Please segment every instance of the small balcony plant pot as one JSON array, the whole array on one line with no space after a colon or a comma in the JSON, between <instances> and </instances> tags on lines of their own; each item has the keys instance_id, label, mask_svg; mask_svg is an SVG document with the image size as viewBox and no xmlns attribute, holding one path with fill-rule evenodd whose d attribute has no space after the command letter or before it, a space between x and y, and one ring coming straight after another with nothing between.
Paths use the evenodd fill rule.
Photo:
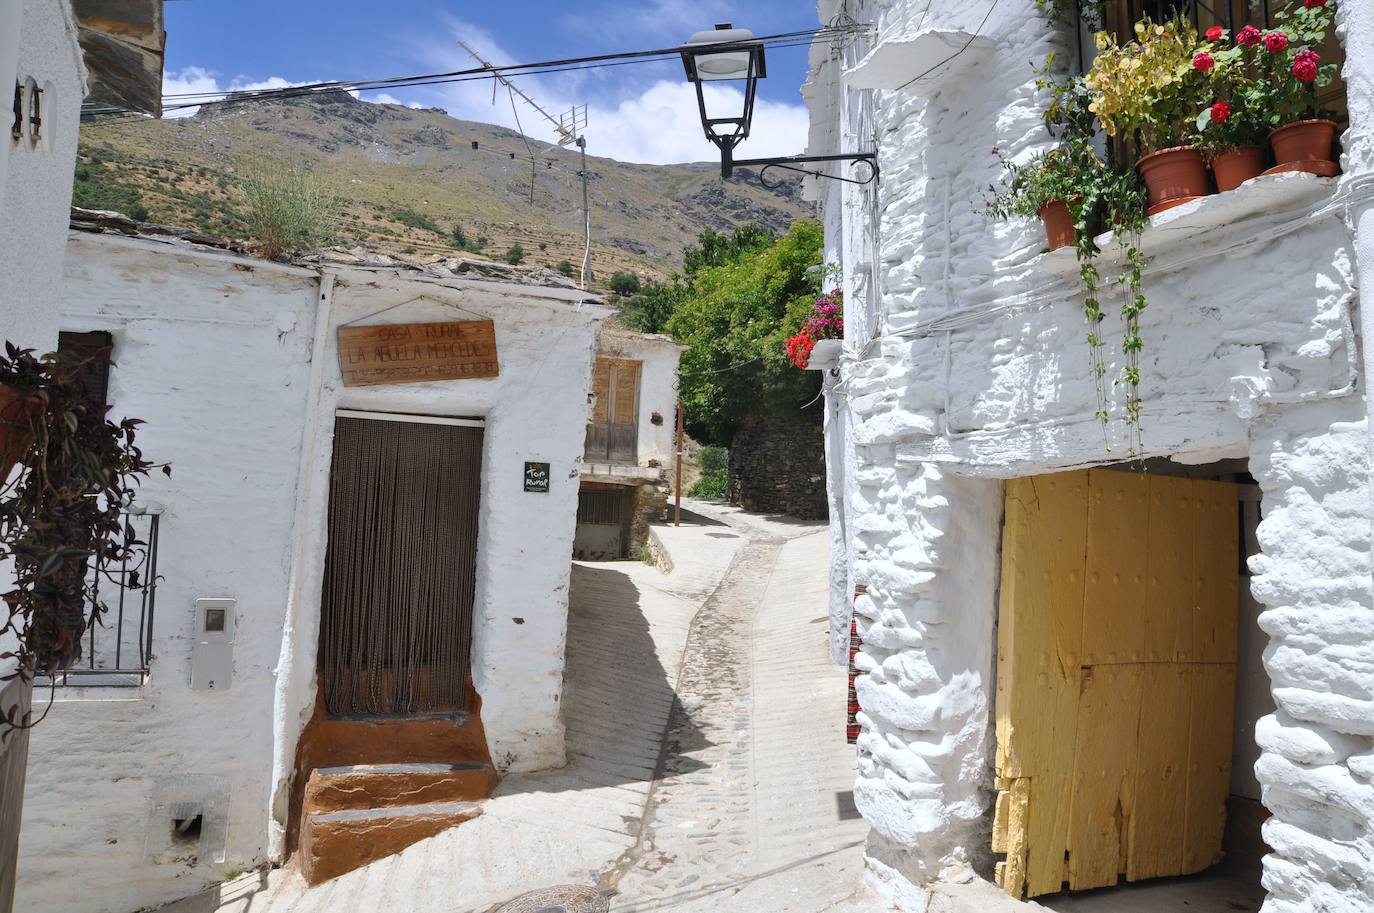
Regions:
<instances>
[{"instance_id":1,"label":"small balcony plant pot","mask_svg":"<svg viewBox=\"0 0 1374 913\"><path fill-rule=\"evenodd\" d=\"M24 400L13 390L4 384L0 384L0 485L4 482L16 462L22 457L29 440L29 433L27 425L27 415L35 406L31 403L26 410Z\"/></svg>"},{"instance_id":2,"label":"small balcony plant pot","mask_svg":"<svg viewBox=\"0 0 1374 913\"><path fill-rule=\"evenodd\" d=\"M844 340L839 339L821 339L816 341L807 363L807 370L822 370L837 367Z\"/></svg>"},{"instance_id":3,"label":"small balcony plant pot","mask_svg":"<svg viewBox=\"0 0 1374 913\"><path fill-rule=\"evenodd\" d=\"M1225 192L1235 189L1247 181L1263 174L1265 163L1264 151L1260 147L1251 146L1219 153L1212 158L1211 165L1218 191Z\"/></svg>"},{"instance_id":4,"label":"small balcony plant pot","mask_svg":"<svg viewBox=\"0 0 1374 913\"><path fill-rule=\"evenodd\" d=\"M1039 209L1038 213L1045 227L1049 250L1053 251L1073 244L1076 236L1075 221L1071 210L1065 202L1056 200L1049 203Z\"/></svg>"},{"instance_id":5,"label":"small balcony plant pot","mask_svg":"<svg viewBox=\"0 0 1374 913\"><path fill-rule=\"evenodd\" d=\"M1333 122L1323 119L1307 119L1284 125L1271 132L1269 139L1275 156L1276 165L1264 173L1270 174L1298 171L1329 177L1339 173L1338 165L1331 157L1335 126Z\"/></svg>"},{"instance_id":6,"label":"small balcony plant pot","mask_svg":"<svg viewBox=\"0 0 1374 913\"><path fill-rule=\"evenodd\" d=\"M1155 151L1141 158L1136 165L1148 188L1150 200L1147 215L1154 215L1211 193L1205 161L1200 150L1191 146L1179 146Z\"/></svg>"}]
</instances>

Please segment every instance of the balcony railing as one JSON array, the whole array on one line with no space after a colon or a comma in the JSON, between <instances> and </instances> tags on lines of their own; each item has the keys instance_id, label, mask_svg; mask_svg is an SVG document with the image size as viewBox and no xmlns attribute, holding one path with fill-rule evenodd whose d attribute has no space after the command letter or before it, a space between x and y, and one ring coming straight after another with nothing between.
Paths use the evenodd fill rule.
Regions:
<instances>
[{"instance_id":1,"label":"balcony railing","mask_svg":"<svg viewBox=\"0 0 1374 913\"><path fill-rule=\"evenodd\" d=\"M160 532L160 513L128 513L125 519L134 529L138 542L127 559L115 564L100 562L89 572L87 583L88 599L87 616L96 603L107 607L99 620L90 625L84 636L83 656L67 670L53 677L40 676L37 685L122 687L138 687L145 681L151 665L158 575L158 548Z\"/></svg>"}]
</instances>

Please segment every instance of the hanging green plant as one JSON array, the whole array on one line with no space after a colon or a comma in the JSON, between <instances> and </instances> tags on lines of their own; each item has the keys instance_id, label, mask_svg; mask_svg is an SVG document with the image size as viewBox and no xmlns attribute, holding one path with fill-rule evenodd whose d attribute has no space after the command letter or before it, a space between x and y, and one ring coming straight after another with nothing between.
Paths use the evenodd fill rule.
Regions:
<instances>
[{"instance_id":1,"label":"hanging green plant","mask_svg":"<svg viewBox=\"0 0 1374 913\"><path fill-rule=\"evenodd\" d=\"M108 354L78 357L59 353L40 357L7 343L0 359L0 386L3 390L4 462L16 461L24 468L10 480L0 475L0 561L13 561L14 585L3 597L6 612L0 614L0 636L10 636L15 646L0 656L16 662L20 677L61 672L82 657L82 634L101 620L106 608L98 597L92 567L117 567L142 544L123 516L141 479L154 468L134 442L139 420L109 421L106 407L89 396L86 385L93 361L108 361ZM1 708L11 726L30 725L15 718L18 708ZM132 573L124 585L137 589L141 582Z\"/></svg>"},{"instance_id":2,"label":"hanging green plant","mask_svg":"<svg viewBox=\"0 0 1374 913\"><path fill-rule=\"evenodd\" d=\"M1055 80L1050 74L1053 55L1037 73L1037 86L1051 94L1044 115L1045 126L1058 145L1051 151L1034 156L1022 165L1015 164L995 149L1004 169L1001 185L993 186L983 212L997 218L1026 217L1039 211L1049 201L1060 201L1069 209L1074 227L1072 243L1077 261L1089 355L1089 372L1094 384L1096 401L1095 418L1102 424L1106 448L1112 450L1109 429L1114 387L1125 389L1121 412L1127 425L1132 455L1143 451L1144 441L1141 418L1140 357L1144 344L1139 322L1148 302L1141 288L1147 259L1140 249L1140 234L1148 224L1146 188L1135 170L1106 165L1098 154L1094 137L1098 122L1090 108L1092 95L1083 79ZM1104 352L1105 292L1096 237L1102 231L1112 231L1122 269L1107 285L1119 295L1122 322L1121 371L1110 385Z\"/></svg>"}]
</instances>

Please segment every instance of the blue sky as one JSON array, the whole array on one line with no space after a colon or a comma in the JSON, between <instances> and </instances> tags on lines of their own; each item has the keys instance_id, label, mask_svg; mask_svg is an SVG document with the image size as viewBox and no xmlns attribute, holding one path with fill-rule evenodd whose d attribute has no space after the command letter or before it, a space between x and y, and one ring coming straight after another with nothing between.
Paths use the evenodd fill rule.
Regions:
<instances>
[{"instance_id":1,"label":"blue sky","mask_svg":"<svg viewBox=\"0 0 1374 913\"><path fill-rule=\"evenodd\" d=\"M816 27L816 5L807 0L485 0L171 0L165 4L168 34L165 91L169 93L267 87L326 80L373 78L463 69L475 64L455 43L461 37L497 63L525 62L677 46L693 32L727 21L763 35ZM718 156L702 135L693 94L676 62L666 62L586 70L520 80L520 86L553 112L584 102L590 106L589 152L630 161L662 163L711 160ZM805 47L769 50L769 77L762 81L753 137L738 153L741 157L801 153L805 144L806 118L798 90L807 70ZM444 108L456 117L514 126L511 104L503 90L494 105L489 81L394 90L386 97L369 92L364 99ZM532 136L552 140L533 112L521 107L520 119Z\"/></svg>"}]
</instances>

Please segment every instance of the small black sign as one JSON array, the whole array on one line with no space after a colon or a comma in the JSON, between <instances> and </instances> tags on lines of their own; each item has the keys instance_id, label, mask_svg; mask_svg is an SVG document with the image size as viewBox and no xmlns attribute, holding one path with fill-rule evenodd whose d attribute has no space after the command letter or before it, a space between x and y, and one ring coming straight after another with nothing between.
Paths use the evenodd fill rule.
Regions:
<instances>
[{"instance_id":1,"label":"small black sign","mask_svg":"<svg viewBox=\"0 0 1374 913\"><path fill-rule=\"evenodd\" d=\"M524 467L524 490L528 492L549 493L550 487L551 467L549 463L533 462L525 462Z\"/></svg>"}]
</instances>

